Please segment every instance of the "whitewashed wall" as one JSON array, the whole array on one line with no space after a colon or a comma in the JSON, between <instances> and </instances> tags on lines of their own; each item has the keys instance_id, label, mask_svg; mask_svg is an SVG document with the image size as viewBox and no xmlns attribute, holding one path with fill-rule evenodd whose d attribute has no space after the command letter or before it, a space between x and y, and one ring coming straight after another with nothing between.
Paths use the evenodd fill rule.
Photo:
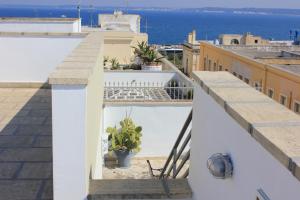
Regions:
<instances>
[{"instance_id":1,"label":"whitewashed wall","mask_svg":"<svg viewBox=\"0 0 300 200\"><path fill-rule=\"evenodd\" d=\"M0 37L0 56L1 60L0 67L0 82L46 82L49 74L53 71L76 46L82 41L82 37L48 37Z\"/></svg>"},{"instance_id":2,"label":"whitewashed wall","mask_svg":"<svg viewBox=\"0 0 300 200\"><path fill-rule=\"evenodd\" d=\"M127 116L131 117L137 125L142 126L143 130L142 145L142 150L137 155L137 157L163 157L168 156L183 126L191 110L191 105L187 105L183 106L171 104L169 105L157 105L145 104L143 105L122 105L106 105L104 109L103 125L104 129L104 134L107 127L112 126L118 125L119 127L119 122Z\"/></svg>"},{"instance_id":3,"label":"whitewashed wall","mask_svg":"<svg viewBox=\"0 0 300 200\"><path fill-rule=\"evenodd\" d=\"M54 199L76 199L85 200L88 192L88 185L89 167L87 164L87 154L88 152L86 146L87 142L86 127L87 122L86 119L87 90L85 86L80 86L76 85L72 86L56 85L52 85L52 99L53 131L53 178ZM77 175L73 175L75 171Z\"/></svg>"},{"instance_id":4,"label":"whitewashed wall","mask_svg":"<svg viewBox=\"0 0 300 200\"><path fill-rule=\"evenodd\" d=\"M81 21L77 20L72 22L73 21L67 22L42 22L44 21L38 22L30 22L30 20L22 22L21 21L17 22L0 22L0 32L38 32L59 33L74 33L81 32Z\"/></svg>"},{"instance_id":5,"label":"whitewashed wall","mask_svg":"<svg viewBox=\"0 0 300 200\"><path fill-rule=\"evenodd\" d=\"M241 200L255 200L257 195L257 190L261 189L268 195L271 200L292 200L299 199L300 195L300 183L292 174L258 143L235 121L226 113L222 107L218 104L198 86L196 86L193 108L193 124L191 154L191 165L189 182L192 188L195 200L215 200L220 199ZM215 153L227 153L231 156L234 166L234 173L232 178L223 180L213 178L209 172L206 165L207 159Z\"/></svg>"},{"instance_id":6,"label":"whitewashed wall","mask_svg":"<svg viewBox=\"0 0 300 200\"><path fill-rule=\"evenodd\" d=\"M121 72L115 72L111 71L111 72L106 71L104 75L104 80L106 83L111 82L111 83L116 82L126 82L130 83L134 81L134 82L138 83L142 82L149 83L147 82L154 83L167 83L173 79L178 81L182 83L185 82L185 83L189 83L189 81L185 79L180 76L175 72L145 72L141 71L129 72L131 71L125 72L127 71Z\"/></svg>"},{"instance_id":7,"label":"whitewashed wall","mask_svg":"<svg viewBox=\"0 0 300 200\"><path fill-rule=\"evenodd\" d=\"M171 80L175 77L175 72L129 72L123 71L125 72L105 72L104 77L104 81L107 82L127 82L131 83L132 81L141 82L159 82L159 83L163 82L167 82Z\"/></svg>"}]
</instances>

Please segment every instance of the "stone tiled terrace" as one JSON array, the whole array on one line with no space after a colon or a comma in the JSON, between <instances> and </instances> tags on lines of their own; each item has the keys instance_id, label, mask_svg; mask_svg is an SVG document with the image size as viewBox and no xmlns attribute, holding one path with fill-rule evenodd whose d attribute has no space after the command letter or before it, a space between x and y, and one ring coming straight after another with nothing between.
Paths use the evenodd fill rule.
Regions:
<instances>
[{"instance_id":1,"label":"stone tiled terrace","mask_svg":"<svg viewBox=\"0 0 300 200\"><path fill-rule=\"evenodd\" d=\"M52 120L51 111L51 89L25 88L2 88L0 87L0 199L6 200L27 199L53 199L52 184L52 131L51 124Z\"/></svg>"}]
</instances>

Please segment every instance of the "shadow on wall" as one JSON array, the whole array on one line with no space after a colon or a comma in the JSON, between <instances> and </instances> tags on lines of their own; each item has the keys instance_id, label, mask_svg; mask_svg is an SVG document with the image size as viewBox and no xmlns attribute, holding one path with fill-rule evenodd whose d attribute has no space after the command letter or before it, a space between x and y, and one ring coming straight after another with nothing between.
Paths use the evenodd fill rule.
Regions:
<instances>
[{"instance_id":1,"label":"shadow on wall","mask_svg":"<svg viewBox=\"0 0 300 200\"><path fill-rule=\"evenodd\" d=\"M0 189L1 199L53 199L52 151L52 122L51 99L51 88L42 88L0 88Z\"/></svg>"}]
</instances>

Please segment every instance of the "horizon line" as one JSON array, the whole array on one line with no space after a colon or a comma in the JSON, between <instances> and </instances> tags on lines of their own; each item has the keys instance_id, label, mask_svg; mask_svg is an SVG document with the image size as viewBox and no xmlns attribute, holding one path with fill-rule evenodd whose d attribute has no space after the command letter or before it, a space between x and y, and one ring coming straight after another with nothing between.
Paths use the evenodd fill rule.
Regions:
<instances>
[{"instance_id":1,"label":"horizon line","mask_svg":"<svg viewBox=\"0 0 300 200\"><path fill-rule=\"evenodd\" d=\"M95 6L92 4L71 4L51 5L47 5L29 4L2 4L0 7L6 7L6 6L10 7L21 6L28 7L32 6L37 7L72 7L72 6L76 7L79 5L85 8L86 7L94 6L92 7L95 8L116 8L137 9L137 8L142 9L168 9L179 10L190 9L194 10L199 9L264 9L283 10L300 10L300 8L290 8L264 7L214 7L210 6L202 7L194 7L188 8L190 7L185 8L175 7L161 7L153 6L149 7L133 6L125 7L127 6Z\"/></svg>"}]
</instances>

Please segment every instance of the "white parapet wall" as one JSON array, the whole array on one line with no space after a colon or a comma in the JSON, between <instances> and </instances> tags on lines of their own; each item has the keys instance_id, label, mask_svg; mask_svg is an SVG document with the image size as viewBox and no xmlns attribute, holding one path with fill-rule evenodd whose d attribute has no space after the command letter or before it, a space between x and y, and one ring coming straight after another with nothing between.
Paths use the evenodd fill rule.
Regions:
<instances>
[{"instance_id":1,"label":"white parapet wall","mask_svg":"<svg viewBox=\"0 0 300 200\"><path fill-rule=\"evenodd\" d=\"M137 103L128 104L124 103L106 103L103 114L103 133L109 127L120 126L118 123L126 117L132 118L136 125L141 126L143 130L142 133L143 134L142 138L141 151L135 156L140 157L164 157L168 156L191 110L192 105L189 103L142 103L141 104Z\"/></svg>"},{"instance_id":2,"label":"white parapet wall","mask_svg":"<svg viewBox=\"0 0 300 200\"><path fill-rule=\"evenodd\" d=\"M136 70L138 71L106 71L104 75L104 79L105 83L116 84L120 83L134 85L135 83L140 84L138 83L144 84L142 83L149 84L166 84L170 82L171 80L175 80L182 85L191 86L192 86L192 82L188 77L179 75L177 71L162 71L158 72L150 71L140 71Z\"/></svg>"},{"instance_id":3,"label":"white parapet wall","mask_svg":"<svg viewBox=\"0 0 300 200\"><path fill-rule=\"evenodd\" d=\"M77 33L81 32L81 19L75 18L7 18L3 17L5 18L0 18L0 32L22 32L39 33L43 32L44 33Z\"/></svg>"},{"instance_id":4,"label":"white parapet wall","mask_svg":"<svg viewBox=\"0 0 300 200\"><path fill-rule=\"evenodd\" d=\"M193 199L198 200L204 199L209 200L225 199L236 200L268 200L299 199L300 195L299 169L300 139L299 141L300 125L300 117L267 97L251 88L244 83L228 73L222 72L195 72L193 78L196 80L193 107L193 123L191 153L191 161L189 181L193 191ZM207 167L207 161L210 156L216 153L228 154L231 158L233 165L233 177L226 179L216 179L209 171Z\"/></svg>"},{"instance_id":5,"label":"white parapet wall","mask_svg":"<svg viewBox=\"0 0 300 200\"><path fill-rule=\"evenodd\" d=\"M77 200L82 200L86 199L89 191L89 183L90 179L100 179L102 175L102 166L100 134L102 130L101 123L102 119L103 89L103 39L102 34L98 32L94 32L89 34L67 58L57 68L49 77L49 82L52 86L52 95L53 155L53 190L55 200L64 200L68 199Z\"/></svg>"},{"instance_id":6,"label":"white parapet wall","mask_svg":"<svg viewBox=\"0 0 300 200\"><path fill-rule=\"evenodd\" d=\"M74 36L70 36L66 34L53 35L49 34L17 34L0 34L0 49L1 65L4 66L0 68L0 82L36 82L43 83L47 82L48 76L56 67L56 66L62 62L67 55L71 53L74 48L81 42L84 36L82 35Z\"/></svg>"}]
</instances>

